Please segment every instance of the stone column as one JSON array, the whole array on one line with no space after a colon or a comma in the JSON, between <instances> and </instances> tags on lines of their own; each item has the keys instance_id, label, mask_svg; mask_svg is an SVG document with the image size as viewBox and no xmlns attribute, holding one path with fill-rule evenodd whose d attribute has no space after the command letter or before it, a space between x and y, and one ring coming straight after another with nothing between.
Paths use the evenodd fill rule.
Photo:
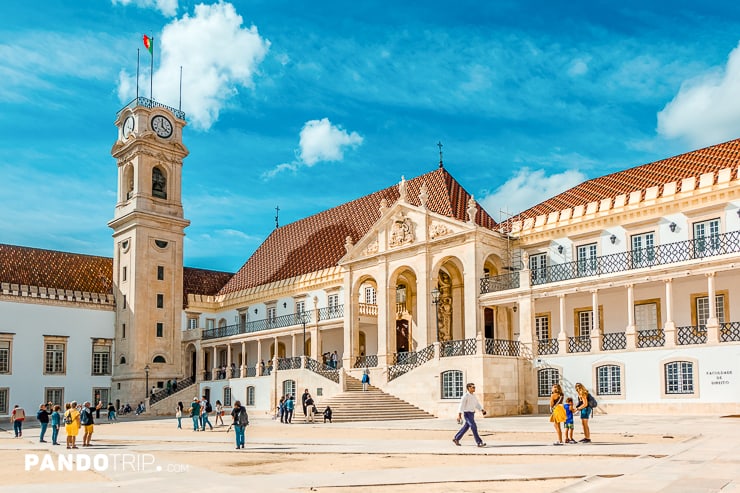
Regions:
<instances>
[{"instance_id":1,"label":"stone column","mask_svg":"<svg viewBox=\"0 0 740 493\"><path fill-rule=\"evenodd\" d=\"M218 365L217 358L217 346L212 347L213 351L212 362L213 365L212 380L216 380L219 374L220 369Z\"/></svg>"},{"instance_id":2,"label":"stone column","mask_svg":"<svg viewBox=\"0 0 740 493\"><path fill-rule=\"evenodd\" d=\"M246 342L242 340L241 345L241 358L240 373L240 377L242 378L246 377L247 358L246 351Z\"/></svg>"},{"instance_id":3,"label":"stone column","mask_svg":"<svg viewBox=\"0 0 740 493\"><path fill-rule=\"evenodd\" d=\"M232 346L230 342L227 345L227 361L226 365L227 367L226 374L226 378L230 378L232 377L231 373L232 353Z\"/></svg>"},{"instance_id":4,"label":"stone column","mask_svg":"<svg viewBox=\"0 0 740 493\"><path fill-rule=\"evenodd\" d=\"M296 334L295 333L291 334L291 356L293 357L298 356L300 355L296 353Z\"/></svg>"},{"instance_id":5,"label":"stone column","mask_svg":"<svg viewBox=\"0 0 740 493\"><path fill-rule=\"evenodd\" d=\"M358 320L358 315L356 294L353 289L354 272L350 269L345 269L343 280L344 311L343 326L343 342L342 359L343 367L348 369L352 367L352 359L357 350L356 333L360 328L354 325L359 324ZM314 354L314 347L317 344L312 344L312 354ZM314 358L318 360L318 352Z\"/></svg>"},{"instance_id":6,"label":"stone column","mask_svg":"<svg viewBox=\"0 0 740 493\"><path fill-rule=\"evenodd\" d=\"M626 349L632 350L636 349L636 337L637 337L634 319L634 285L632 284L627 285L628 324L625 329L626 345Z\"/></svg>"},{"instance_id":7,"label":"stone column","mask_svg":"<svg viewBox=\"0 0 740 493\"><path fill-rule=\"evenodd\" d=\"M558 345L558 354L565 354L567 351L567 335L565 327L566 325L565 302L565 294L560 294L562 295L558 295L559 301L559 331L557 335Z\"/></svg>"},{"instance_id":8,"label":"stone column","mask_svg":"<svg viewBox=\"0 0 740 493\"><path fill-rule=\"evenodd\" d=\"M378 257L379 267L376 280L378 287L378 291L377 295L378 301L378 363L379 367L386 367L389 361L388 346L388 329L390 321L390 315L395 313L395 298L391 299L391 295L387 275L387 266L385 256Z\"/></svg>"},{"instance_id":9,"label":"stone column","mask_svg":"<svg viewBox=\"0 0 740 493\"><path fill-rule=\"evenodd\" d=\"M534 302L530 296L523 296L519 298L518 307L515 305L518 311L519 337L519 342L524 346L529 347L531 352L536 353L533 343L535 337L534 332Z\"/></svg>"},{"instance_id":10,"label":"stone column","mask_svg":"<svg viewBox=\"0 0 740 493\"><path fill-rule=\"evenodd\" d=\"M664 325L665 341L665 347L676 347L676 326L674 320L673 298L672 287L672 279L665 279L665 287L666 321Z\"/></svg>"},{"instance_id":11,"label":"stone column","mask_svg":"<svg viewBox=\"0 0 740 493\"><path fill-rule=\"evenodd\" d=\"M720 327L718 318L717 317L716 302L715 273L711 272L706 274L708 285L709 317L706 322L707 336L707 344L719 344L719 331Z\"/></svg>"},{"instance_id":12,"label":"stone column","mask_svg":"<svg viewBox=\"0 0 740 493\"><path fill-rule=\"evenodd\" d=\"M262 350L262 344L261 339L257 339L257 354L256 371L256 375L258 376L262 376L260 372L261 368L261 362L263 361Z\"/></svg>"},{"instance_id":13,"label":"stone column","mask_svg":"<svg viewBox=\"0 0 740 493\"><path fill-rule=\"evenodd\" d=\"M592 295L592 311L593 327L590 335L591 341L591 352L598 352L600 349L600 345L602 330L600 320L599 303L598 290L595 289L591 291Z\"/></svg>"}]
</instances>

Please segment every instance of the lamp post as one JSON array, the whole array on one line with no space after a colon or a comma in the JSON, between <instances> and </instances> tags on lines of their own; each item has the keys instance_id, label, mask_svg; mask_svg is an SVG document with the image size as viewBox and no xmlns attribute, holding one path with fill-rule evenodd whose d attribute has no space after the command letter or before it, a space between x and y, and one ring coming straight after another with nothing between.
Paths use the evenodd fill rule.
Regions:
<instances>
[{"instance_id":1,"label":"lamp post","mask_svg":"<svg viewBox=\"0 0 740 493\"><path fill-rule=\"evenodd\" d=\"M435 314L437 342L440 343L439 324L439 320L438 305L440 301L440 290L436 287L432 289L431 294L432 298L432 302L435 306Z\"/></svg>"},{"instance_id":2,"label":"lamp post","mask_svg":"<svg viewBox=\"0 0 740 493\"><path fill-rule=\"evenodd\" d=\"M150 394L148 382L149 382L149 374L150 368L148 364L146 364L144 368L145 374L145 401L148 399Z\"/></svg>"}]
</instances>

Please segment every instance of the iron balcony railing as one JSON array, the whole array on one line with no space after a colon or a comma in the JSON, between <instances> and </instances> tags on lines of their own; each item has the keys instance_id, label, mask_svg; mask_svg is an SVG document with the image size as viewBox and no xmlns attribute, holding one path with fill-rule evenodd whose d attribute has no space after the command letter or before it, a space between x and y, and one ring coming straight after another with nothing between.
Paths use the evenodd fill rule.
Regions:
<instances>
[{"instance_id":1,"label":"iron balcony railing","mask_svg":"<svg viewBox=\"0 0 740 493\"><path fill-rule=\"evenodd\" d=\"M335 306L326 307L318 309L318 321L327 320L341 318L344 316L343 309L343 305L337 305Z\"/></svg>"},{"instance_id":2,"label":"iron balcony railing","mask_svg":"<svg viewBox=\"0 0 740 493\"><path fill-rule=\"evenodd\" d=\"M323 364L316 360L306 356L306 369L322 376L336 383L339 383L339 370L328 367L327 365Z\"/></svg>"},{"instance_id":3,"label":"iron balcony railing","mask_svg":"<svg viewBox=\"0 0 740 493\"><path fill-rule=\"evenodd\" d=\"M128 108L133 108L139 106L149 108L153 108L157 107L166 109L172 112L178 119L185 120L185 113L182 111L155 101L155 100L143 97L135 98L122 108L118 113L119 114L123 111Z\"/></svg>"},{"instance_id":4,"label":"iron balcony railing","mask_svg":"<svg viewBox=\"0 0 740 493\"><path fill-rule=\"evenodd\" d=\"M271 318L244 322L237 324L203 330L202 339L212 339L232 336L240 334L251 333L277 328L287 327L300 325L312 322L313 314L312 310L303 312L283 315ZM338 308L332 306L335 311ZM338 307L342 309L342 304Z\"/></svg>"},{"instance_id":5,"label":"iron balcony railing","mask_svg":"<svg viewBox=\"0 0 740 493\"><path fill-rule=\"evenodd\" d=\"M247 366L246 369L246 377L256 377L257 375L257 371L256 367L252 366Z\"/></svg>"},{"instance_id":6,"label":"iron balcony railing","mask_svg":"<svg viewBox=\"0 0 740 493\"><path fill-rule=\"evenodd\" d=\"M725 342L740 341L740 322L729 322L725 323L720 323L720 342Z\"/></svg>"},{"instance_id":7,"label":"iron balcony railing","mask_svg":"<svg viewBox=\"0 0 740 493\"><path fill-rule=\"evenodd\" d=\"M680 327L676 327L676 341L678 345L682 345L705 344L707 341L707 333L706 326L682 326Z\"/></svg>"},{"instance_id":8,"label":"iron balcony railing","mask_svg":"<svg viewBox=\"0 0 740 493\"><path fill-rule=\"evenodd\" d=\"M476 354L476 338L469 339L448 341L440 342L440 357L446 357L470 355Z\"/></svg>"},{"instance_id":9,"label":"iron balcony railing","mask_svg":"<svg viewBox=\"0 0 740 493\"><path fill-rule=\"evenodd\" d=\"M195 380L192 376L185 379L176 381L176 386L170 388L170 390L164 389L160 390L156 392L150 396L150 405L155 403L163 399L188 387L189 387L195 383Z\"/></svg>"},{"instance_id":10,"label":"iron balcony railing","mask_svg":"<svg viewBox=\"0 0 740 493\"><path fill-rule=\"evenodd\" d=\"M581 336L577 337L568 337L568 353L591 352L591 338L588 336Z\"/></svg>"},{"instance_id":11,"label":"iron balcony railing","mask_svg":"<svg viewBox=\"0 0 740 493\"><path fill-rule=\"evenodd\" d=\"M277 366L278 371L282 370L301 369L301 357L291 357L289 358L279 358Z\"/></svg>"},{"instance_id":12,"label":"iron balcony railing","mask_svg":"<svg viewBox=\"0 0 740 493\"><path fill-rule=\"evenodd\" d=\"M544 355L557 354L559 351L559 344L558 339L539 339L537 346L537 355Z\"/></svg>"},{"instance_id":13,"label":"iron balcony railing","mask_svg":"<svg viewBox=\"0 0 740 493\"><path fill-rule=\"evenodd\" d=\"M519 341L492 339L485 339L485 353L490 355L507 356L521 356L521 346Z\"/></svg>"},{"instance_id":14,"label":"iron balcony railing","mask_svg":"<svg viewBox=\"0 0 740 493\"><path fill-rule=\"evenodd\" d=\"M356 357L353 367L354 368L378 367L378 359L377 355L367 355L365 356L360 356Z\"/></svg>"},{"instance_id":15,"label":"iron balcony railing","mask_svg":"<svg viewBox=\"0 0 740 493\"><path fill-rule=\"evenodd\" d=\"M638 249L553 265L543 268L530 270L531 285L538 285L637 269L717 256L732 253L740 253L740 230L711 236L659 245L653 247ZM510 276L519 276L518 272L489 278L485 277L481 279L481 294L520 287L518 280L514 281Z\"/></svg>"},{"instance_id":16,"label":"iron balcony railing","mask_svg":"<svg viewBox=\"0 0 740 493\"><path fill-rule=\"evenodd\" d=\"M637 331L637 342L636 344L638 348L661 347L665 345L665 332L661 329L651 329L647 330L641 330Z\"/></svg>"},{"instance_id":17,"label":"iron balcony railing","mask_svg":"<svg viewBox=\"0 0 740 493\"><path fill-rule=\"evenodd\" d=\"M419 351L415 352L400 352L392 355L392 365L388 367L388 381L391 381L434 358L434 346L431 345Z\"/></svg>"},{"instance_id":18,"label":"iron balcony railing","mask_svg":"<svg viewBox=\"0 0 740 493\"><path fill-rule=\"evenodd\" d=\"M607 332L609 333L604 333L602 337L601 348L603 351L618 350L622 350L626 349L626 332Z\"/></svg>"}]
</instances>

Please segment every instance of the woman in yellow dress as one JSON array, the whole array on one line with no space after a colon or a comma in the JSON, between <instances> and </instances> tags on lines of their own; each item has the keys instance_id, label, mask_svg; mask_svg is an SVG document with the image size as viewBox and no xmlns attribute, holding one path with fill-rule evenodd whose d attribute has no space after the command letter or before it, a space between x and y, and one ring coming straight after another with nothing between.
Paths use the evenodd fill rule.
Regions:
<instances>
[{"instance_id":1,"label":"woman in yellow dress","mask_svg":"<svg viewBox=\"0 0 740 493\"><path fill-rule=\"evenodd\" d=\"M66 435L67 449L77 449L76 442L76 438L80 428L80 414L77 408L77 401L73 401L65 405L66 410L64 416L65 429Z\"/></svg>"},{"instance_id":2,"label":"woman in yellow dress","mask_svg":"<svg viewBox=\"0 0 740 493\"><path fill-rule=\"evenodd\" d=\"M561 385L556 383L552 387L550 401L550 406L551 412L550 421L553 422L557 433L558 441L553 444L555 445L563 445L561 423L565 422L567 418L566 412L563 403L565 398Z\"/></svg>"}]
</instances>

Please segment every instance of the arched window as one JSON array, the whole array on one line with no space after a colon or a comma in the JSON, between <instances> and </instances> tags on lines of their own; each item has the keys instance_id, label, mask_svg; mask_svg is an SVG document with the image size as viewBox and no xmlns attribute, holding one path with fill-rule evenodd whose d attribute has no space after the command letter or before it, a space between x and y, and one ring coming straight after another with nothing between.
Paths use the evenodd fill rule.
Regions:
<instances>
[{"instance_id":1,"label":"arched window","mask_svg":"<svg viewBox=\"0 0 740 493\"><path fill-rule=\"evenodd\" d=\"M232 395L231 388L229 387L224 387L223 392L223 405L226 406L231 406L232 404Z\"/></svg>"},{"instance_id":2,"label":"arched window","mask_svg":"<svg viewBox=\"0 0 740 493\"><path fill-rule=\"evenodd\" d=\"M154 356L153 363L166 363L166 361L164 357L160 355L159 355L155 357Z\"/></svg>"},{"instance_id":3,"label":"arched window","mask_svg":"<svg viewBox=\"0 0 740 493\"><path fill-rule=\"evenodd\" d=\"M665 394L694 394L694 363L687 361L676 361L665 364Z\"/></svg>"},{"instance_id":4,"label":"arched window","mask_svg":"<svg viewBox=\"0 0 740 493\"><path fill-rule=\"evenodd\" d=\"M291 395L295 397L296 393L296 382L293 380L285 380L282 384L283 396L287 395Z\"/></svg>"},{"instance_id":5,"label":"arched window","mask_svg":"<svg viewBox=\"0 0 740 493\"><path fill-rule=\"evenodd\" d=\"M166 189L167 187L166 178L165 176L159 167L154 167L152 171L152 196L161 198L166 199L167 195Z\"/></svg>"},{"instance_id":6,"label":"arched window","mask_svg":"<svg viewBox=\"0 0 740 493\"><path fill-rule=\"evenodd\" d=\"M221 328L223 328L227 326L227 322L225 318L221 318L218 323L218 327Z\"/></svg>"},{"instance_id":7,"label":"arched window","mask_svg":"<svg viewBox=\"0 0 740 493\"><path fill-rule=\"evenodd\" d=\"M458 370L451 370L441 373L441 399L458 399L462 397L464 385L463 384L463 372Z\"/></svg>"},{"instance_id":8,"label":"arched window","mask_svg":"<svg viewBox=\"0 0 740 493\"><path fill-rule=\"evenodd\" d=\"M558 369L552 368L543 368L538 371L538 397L549 397L551 393L552 385L560 382L560 373Z\"/></svg>"},{"instance_id":9,"label":"arched window","mask_svg":"<svg viewBox=\"0 0 740 493\"><path fill-rule=\"evenodd\" d=\"M604 365L596 367L597 379L597 395L621 395L621 368L616 365Z\"/></svg>"},{"instance_id":10,"label":"arched window","mask_svg":"<svg viewBox=\"0 0 740 493\"><path fill-rule=\"evenodd\" d=\"M250 386L246 388L246 396L245 405L248 406L254 406L255 404L255 388L254 386Z\"/></svg>"},{"instance_id":11,"label":"arched window","mask_svg":"<svg viewBox=\"0 0 740 493\"><path fill-rule=\"evenodd\" d=\"M125 356L122 355L120 358L119 364L124 365L122 364L126 364L126 360Z\"/></svg>"}]
</instances>

